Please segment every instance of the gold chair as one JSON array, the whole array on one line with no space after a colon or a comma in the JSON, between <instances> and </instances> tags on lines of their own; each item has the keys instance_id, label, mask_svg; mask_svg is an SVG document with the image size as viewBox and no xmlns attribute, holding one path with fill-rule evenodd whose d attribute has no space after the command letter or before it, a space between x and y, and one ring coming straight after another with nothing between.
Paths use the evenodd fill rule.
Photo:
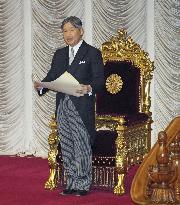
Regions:
<instances>
[{"instance_id":1,"label":"gold chair","mask_svg":"<svg viewBox=\"0 0 180 205\"><path fill-rule=\"evenodd\" d=\"M103 91L96 96L96 122L97 134L95 143L93 147L93 186L113 189L113 192L120 195L125 193L125 188L124 181L126 173L130 166L141 162L145 154L150 150L151 144L151 125L152 121L150 109L151 101L149 93L150 91L150 83L152 79L152 73L155 65L150 60L147 53L142 50L138 44L133 41L131 37L127 37L126 31L122 29L123 30L118 30L118 35L109 41L102 44L101 50L105 67L105 76L106 82ZM50 150L49 154L50 170L50 175L48 180L45 185L45 188L52 189L56 187L57 183L64 184L67 179L63 170L60 149L59 152ZM54 135L54 145L52 145L52 134L49 138L50 147L54 150L58 143L55 127L53 127L52 132ZM56 158L52 153L57 152Z\"/></svg>"}]
</instances>

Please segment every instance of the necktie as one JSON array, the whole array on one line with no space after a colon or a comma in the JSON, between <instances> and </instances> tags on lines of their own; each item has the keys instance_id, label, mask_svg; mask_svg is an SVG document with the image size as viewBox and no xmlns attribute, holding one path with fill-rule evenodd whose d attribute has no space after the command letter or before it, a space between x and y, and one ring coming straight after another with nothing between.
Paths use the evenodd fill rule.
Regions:
<instances>
[{"instance_id":1,"label":"necktie","mask_svg":"<svg viewBox=\"0 0 180 205\"><path fill-rule=\"evenodd\" d=\"M69 59L69 65L71 65L71 64L74 59L74 50L75 49L71 48L71 51Z\"/></svg>"}]
</instances>

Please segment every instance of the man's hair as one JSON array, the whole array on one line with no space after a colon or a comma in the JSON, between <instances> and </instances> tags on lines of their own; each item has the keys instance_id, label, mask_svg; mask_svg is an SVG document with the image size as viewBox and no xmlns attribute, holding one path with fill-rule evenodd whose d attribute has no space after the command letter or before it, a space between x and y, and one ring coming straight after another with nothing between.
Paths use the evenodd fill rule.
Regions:
<instances>
[{"instance_id":1,"label":"man's hair","mask_svg":"<svg viewBox=\"0 0 180 205\"><path fill-rule=\"evenodd\" d=\"M66 17L68 18L64 19L61 25L61 29L63 30L64 25L67 23L71 23L74 27L79 29L82 28L82 22L78 17L74 16L69 16L71 17Z\"/></svg>"}]
</instances>

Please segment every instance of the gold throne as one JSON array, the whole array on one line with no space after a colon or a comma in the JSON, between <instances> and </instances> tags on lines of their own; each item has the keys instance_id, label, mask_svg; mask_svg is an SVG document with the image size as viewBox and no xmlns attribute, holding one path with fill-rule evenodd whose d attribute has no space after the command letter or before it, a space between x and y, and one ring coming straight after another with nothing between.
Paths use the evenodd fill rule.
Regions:
<instances>
[{"instance_id":1,"label":"gold throne","mask_svg":"<svg viewBox=\"0 0 180 205\"><path fill-rule=\"evenodd\" d=\"M92 149L93 153L93 186L98 187L113 189L113 192L120 195L125 193L125 189L124 180L127 172L130 166L141 162L146 154L150 149L151 145L151 127L152 121L150 109L151 101L149 93L150 93L150 85L152 78L152 73L154 69L154 64L150 60L147 53L143 51L137 43L135 43L131 37L127 37L126 31L122 29L123 30L118 30L118 35L114 37L109 41L102 44L101 50L105 67L105 76L106 82L102 92L96 95L96 139ZM49 157L48 157L50 168L50 175L45 185L45 188L52 189L56 187L57 183L64 184L66 180L66 177L62 165L62 160L60 150L57 149L58 144L57 133L54 126L52 132L49 138L50 148ZM54 133L54 145L52 145L52 133ZM57 153L56 156L50 153ZM52 121L55 121L54 116Z\"/></svg>"}]
</instances>

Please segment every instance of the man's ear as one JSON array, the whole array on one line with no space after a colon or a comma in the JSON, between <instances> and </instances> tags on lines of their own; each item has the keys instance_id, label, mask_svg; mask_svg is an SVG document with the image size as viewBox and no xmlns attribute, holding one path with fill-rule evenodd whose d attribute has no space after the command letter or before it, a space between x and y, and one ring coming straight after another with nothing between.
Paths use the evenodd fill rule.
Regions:
<instances>
[{"instance_id":1,"label":"man's ear","mask_svg":"<svg viewBox=\"0 0 180 205\"><path fill-rule=\"evenodd\" d=\"M80 32L81 36L85 35L84 34L84 29L82 28L81 27Z\"/></svg>"}]
</instances>

